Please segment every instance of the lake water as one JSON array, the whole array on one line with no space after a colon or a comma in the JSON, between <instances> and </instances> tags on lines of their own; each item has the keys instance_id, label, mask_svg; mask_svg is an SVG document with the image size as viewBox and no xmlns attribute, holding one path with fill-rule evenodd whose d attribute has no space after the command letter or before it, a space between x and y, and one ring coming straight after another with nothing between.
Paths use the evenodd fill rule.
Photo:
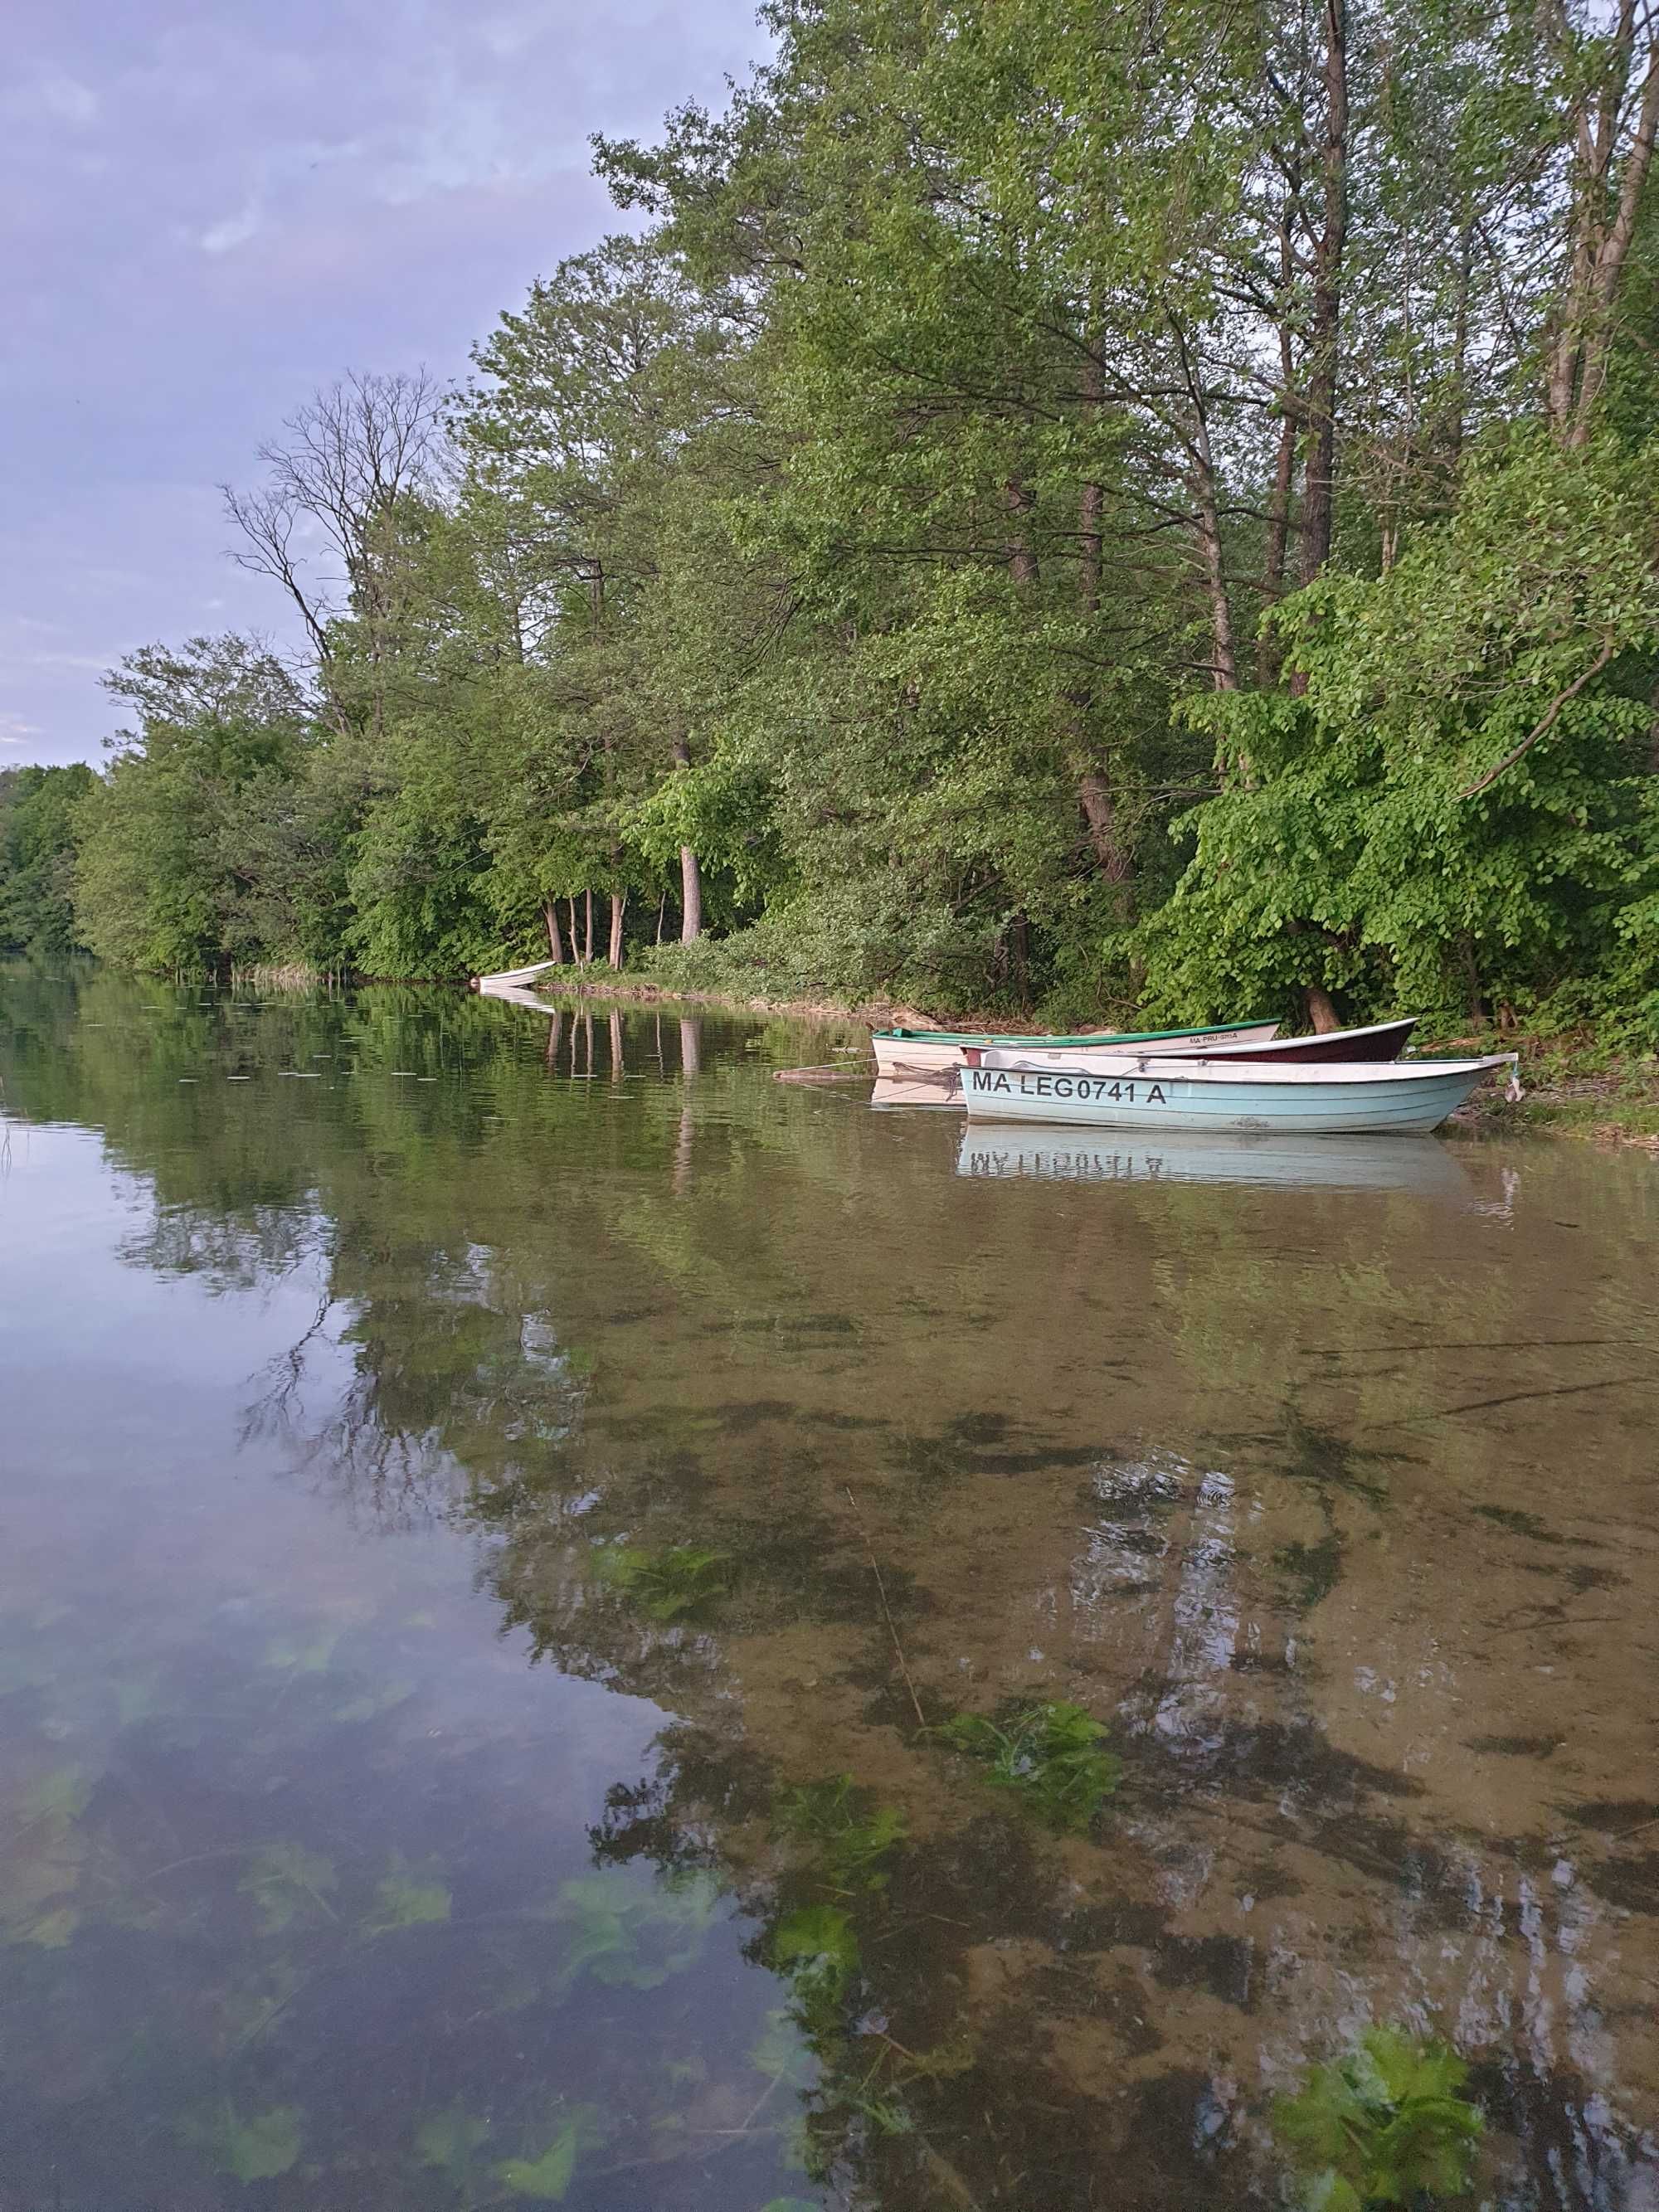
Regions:
<instances>
[{"instance_id":1,"label":"lake water","mask_svg":"<svg viewBox=\"0 0 1659 2212\"><path fill-rule=\"evenodd\" d=\"M269 1002L15 967L0 993L0 2209L423 2212L556 2202L587 2212L1268 2207L1290 2171L1272 2108L1373 2022L1455 2043L1486 2119L1479 2198L1508 2208L1659 2206L1659 1160L1547 1141L1198 1151L964 1127L950 1111L872 1111L865 1090L781 1086L775 1066L832 1060L856 1033L635 1011L574 1019L431 992ZM1104 1723L1122 1779L1092 1826L1066 1833L938 1731L957 1712L999 1717L1064 1700Z\"/></svg>"}]
</instances>

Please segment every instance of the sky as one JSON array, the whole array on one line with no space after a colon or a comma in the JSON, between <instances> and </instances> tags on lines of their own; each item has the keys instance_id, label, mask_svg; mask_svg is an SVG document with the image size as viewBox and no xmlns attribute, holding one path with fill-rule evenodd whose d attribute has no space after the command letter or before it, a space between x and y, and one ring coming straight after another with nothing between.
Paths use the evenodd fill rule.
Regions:
<instances>
[{"instance_id":1,"label":"sky","mask_svg":"<svg viewBox=\"0 0 1659 2212\"><path fill-rule=\"evenodd\" d=\"M121 655L151 640L252 628L287 644L290 629L274 587L234 567L218 486L258 480L257 447L311 392L348 368L464 375L469 347L555 263L624 223L588 170L590 135L653 136L665 111L690 98L716 106L765 47L748 0L9 0L0 119L0 764L92 758L120 720L99 678Z\"/></svg>"}]
</instances>

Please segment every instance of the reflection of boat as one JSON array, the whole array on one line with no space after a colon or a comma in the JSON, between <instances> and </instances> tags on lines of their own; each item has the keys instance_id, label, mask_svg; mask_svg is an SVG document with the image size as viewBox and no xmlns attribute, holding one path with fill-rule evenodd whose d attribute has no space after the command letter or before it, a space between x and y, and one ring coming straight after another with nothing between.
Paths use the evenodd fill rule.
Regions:
<instances>
[{"instance_id":1,"label":"reflection of boat","mask_svg":"<svg viewBox=\"0 0 1659 2212\"><path fill-rule=\"evenodd\" d=\"M470 988L488 995L507 996L513 989L524 987L561 963L550 960L534 963L513 970L501 971L470 979Z\"/></svg>"},{"instance_id":2,"label":"reflection of boat","mask_svg":"<svg viewBox=\"0 0 1659 2212\"><path fill-rule=\"evenodd\" d=\"M1254 1138L1194 1133L1165 1139L1152 1133L1111 1139L1081 1129L1034 1130L975 1122L963 1127L956 1170L962 1176L1085 1182L1224 1182L1242 1185L1408 1191L1417 1195L1468 1200L1472 1194L1468 1179L1453 1149L1406 1136L1304 1138L1291 1134Z\"/></svg>"},{"instance_id":3,"label":"reflection of boat","mask_svg":"<svg viewBox=\"0 0 1659 2212\"><path fill-rule=\"evenodd\" d=\"M1264 1042L1275 1037L1278 1024L1271 1021L1134 1034L1109 1033L1044 1036L896 1029L872 1033L878 1075L955 1067L961 1062L963 1047L987 1047L1023 1051L1063 1052L1092 1048L1170 1052L1207 1048L1211 1044Z\"/></svg>"},{"instance_id":4,"label":"reflection of boat","mask_svg":"<svg viewBox=\"0 0 1659 2212\"><path fill-rule=\"evenodd\" d=\"M1309 1064L1342 1062L1392 1061L1398 1058L1415 1027L1415 1016L1363 1027L1305 1036L1259 1039L1253 1036L1183 1048L1181 1056L1217 1060ZM1009 1056L1016 1053L1021 1063L1060 1067L1074 1073L1079 1067L1092 1067L1097 1057L1116 1058L1125 1048L1114 1052L1093 1048L1073 1048L1065 1051L1032 1050L1024 1045L1002 1048ZM967 1046L961 1057L971 1065L982 1048Z\"/></svg>"},{"instance_id":5,"label":"reflection of boat","mask_svg":"<svg viewBox=\"0 0 1659 2212\"><path fill-rule=\"evenodd\" d=\"M1017 1054L990 1051L960 1076L969 1118L1076 1123L1120 1129L1206 1130L1255 1134L1279 1129L1310 1134L1428 1132L1462 1104L1486 1073L1515 1062L1515 1055L1375 1063L1266 1065L1144 1054L1091 1055L1086 1068L1073 1073L1027 1063Z\"/></svg>"},{"instance_id":6,"label":"reflection of boat","mask_svg":"<svg viewBox=\"0 0 1659 2212\"><path fill-rule=\"evenodd\" d=\"M478 988L480 995L527 1007L548 1016L556 1015L558 1010L554 1002L520 986L500 981L493 978L481 982Z\"/></svg>"}]
</instances>

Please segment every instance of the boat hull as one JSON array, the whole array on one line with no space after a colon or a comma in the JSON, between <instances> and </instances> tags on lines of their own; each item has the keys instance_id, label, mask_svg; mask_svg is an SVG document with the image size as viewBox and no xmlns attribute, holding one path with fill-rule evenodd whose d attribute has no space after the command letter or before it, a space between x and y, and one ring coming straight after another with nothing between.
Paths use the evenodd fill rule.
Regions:
<instances>
[{"instance_id":1,"label":"boat hull","mask_svg":"<svg viewBox=\"0 0 1659 2212\"><path fill-rule=\"evenodd\" d=\"M1066 1054L1090 1050L1145 1053L1191 1053L1209 1050L1212 1046L1262 1044L1275 1037L1277 1023L1225 1024L1206 1030L1116 1036L1111 1033L1065 1037L1021 1037L1013 1034L885 1031L873 1033L872 1040L879 1077L896 1077L921 1071L950 1071L961 1066L965 1048Z\"/></svg>"},{"instance_id":2,"label":"boat hull","mask_svg":"<svg viewBox=\"0 0 1659 2212\"><path fill-rule=\"evenodd\" d=\"M963 1100L970 1120L1052 1122L1125 1130L1206 1131L1249 1137L1284 1131L1306 1135L1427 1133L1462 1105L1487 1073L1506 1063L1502 1059L1267 1070L1189 1060L1163 1066L1139 1054L1133 1059L1073 1073L1036 1067L967 1067L961 1073Z\"/></svg>"}]
</instances>

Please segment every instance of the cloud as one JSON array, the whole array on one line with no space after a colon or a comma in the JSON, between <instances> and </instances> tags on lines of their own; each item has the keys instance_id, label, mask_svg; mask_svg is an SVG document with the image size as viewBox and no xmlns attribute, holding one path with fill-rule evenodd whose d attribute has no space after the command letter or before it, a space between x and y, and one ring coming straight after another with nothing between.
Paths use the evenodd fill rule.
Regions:
<instances>
[{"instance_id":1,"label":"cloud","mask_svg":"<svg viewBox=\"0 0 1659 2212\"><path fill-rule=\"evenodd\" d=\"M41 734L39 726L29 722L19 716L0 710L0 745L21 745L30 743Z\"/></svg>"},{"instance_id":2,"label":"cloud","mask_svg":"<svg viewBox=\"0 0 1659 2212\"><path fill-rule=\"evenodd\" d=\"M53 71L40 81L36 92L40 106L55 119L83 128L97 118L100 104L97 94L80 81L61 72Z\"/></svg>"},{"instance_id":3,"label":"cloud","mask_svg":"<svg viewBox=\"0 0 1659 2212\"><path fill-rule=\"evenodd\" d=\"M227 252L252 238L261 226L261 210L257 202L251 200L235 215L222 219L200 234L198 243L203 252L213 255Z\"/></svg>"}]
</instances>

